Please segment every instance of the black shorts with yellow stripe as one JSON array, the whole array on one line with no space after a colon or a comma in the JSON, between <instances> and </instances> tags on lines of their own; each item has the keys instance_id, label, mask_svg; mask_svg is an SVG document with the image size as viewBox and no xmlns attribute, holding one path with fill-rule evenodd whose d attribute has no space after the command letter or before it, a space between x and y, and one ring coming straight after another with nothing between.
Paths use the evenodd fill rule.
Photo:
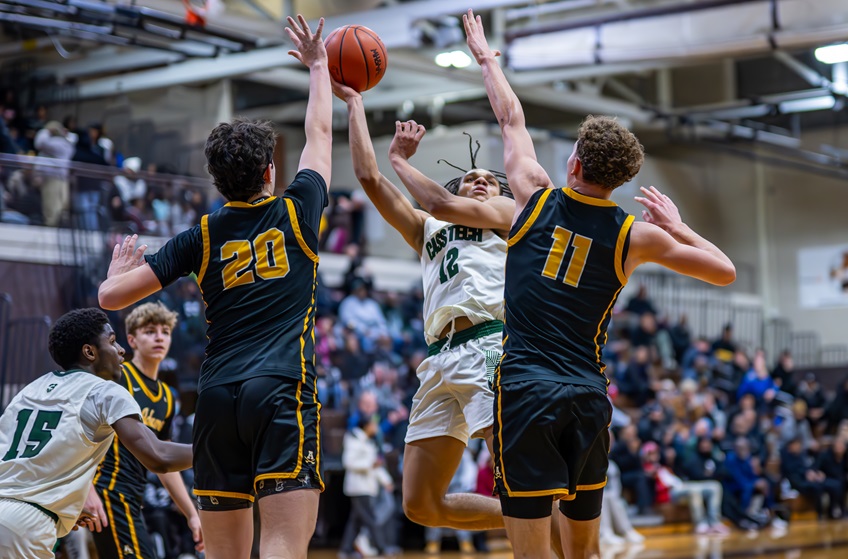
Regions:
<instances>
[{"instance_id":1,"label":"black shorts with yellow stripe","mask_svg":"<svg viewBox=\"0 0 848 559\"><path fill-rule=\"evenodd\" d=\"M93 536L99 559L157 559L154 545L143 519L141 498L126 495L118 491L98 490L98 494L103 502L109 525L100 532L93 532Z\"/></svg>"},{"instance_id":2,"label":"black shorts with yellow stripe","mask_svg":"<svg viewBox=\"0 0 848 559\"><path fill-rule=\"evenodd\" d=\"M566 501L574 500L578 492L602 489L606 483L610 439L608 429L611 418L612 408L605 392L599 388L546 380L530 380L505 383L499 382L495 389L494 430L495 471L496 491L504 503L515 498L534 498L539 515L510 514L504 504L504 515L530 518L550 515L552 500L559 499ZM580 516L592 518L600 514L600 499L592 499L591 503L597 502L597 511L581 511Z\"/></svg>"},{"instance_id":3,"label":"black shorts with yellow stripe","mask_svg":"<svg viewBox=\"0 0 848 559\"><path fill-rule=\"evenodd\" d=\"M199 394L196 408L193 437L195 485L195 493L200 510L232 510L250 507L255 499L274 494L299 489L325 489L320 473L321 460L319 422L320 405L317 400L314 383L278 376L259 376L240 382L208 387Z\"/></svg>"}]
</instances>

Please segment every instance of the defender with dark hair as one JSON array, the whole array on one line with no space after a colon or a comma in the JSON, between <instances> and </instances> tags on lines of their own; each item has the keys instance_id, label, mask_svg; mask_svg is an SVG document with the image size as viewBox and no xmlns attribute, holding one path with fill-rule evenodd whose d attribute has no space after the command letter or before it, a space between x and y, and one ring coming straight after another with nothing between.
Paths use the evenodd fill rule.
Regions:
<instances>
[{"instance_id":1,"label":"defender with dark hair","mask_svg":"<svg viewBox=\"0 0 848 559\"><path fill-rule=\"evenodd\" d=\"M259 499L262 530L260 548L264 556L270 549L287 557L305 557L317 517L319 491L323 490L313 340L319 221L327 202L331 168L332 128L332 97L326 52L321 37L323 19L314 35L301 15L297 24L291 17L287 30L297 49L289 52L310 69L310 90L305 119L306 142L296 176L281 198L274 196L276 170L273 163L274 133L267 123L238 120L215 127L205 145L209 170L219 191L229 200L223 208L202 218L201 224L171 239L157 254L141 259L145 246L135 249L135 237L128 237L122 246L116 246L106 281L99 288L101 306L117 310L145 297L183 276L195 273L205 302L209 341L201 370L194 427L195 484L208 559L249 556L253 538L253 501Z\"/></svg>"},{"instance_id":2,"label":"defender with dark hair","mask_svg":"<svg viewBox=\"0 0 848 559\"><path fill-rule=\"evenodd\" d=\"M140 407L125 390L112 381L120 379L124 350L119 344L105 314L100 309L88 308L69 312L57 320L49 334L48 349L61 368L36 379L15 396L0 419L0 557L52 558L56 540L80 525L99 532L108 522L99 503L87 500L97 465L117 435L136 458L150 470L159 473L185 469L191 466L190 446L160 441L142 424Z\"/></svg>"},{"instance_id":3,"label":"defender with dark hair","mask_svg":"<svg viewBox=\"0 0 848 559\"><path fill-rule=\"evenodd\" d=\"M507 528L516 558L544 556L548 549L551 502L559 499L563 552L568 558L598 557L599 517L608 464L610 405L606 392L607 382L601 357L612 309L631 272L641 263L656 262L678 272L721 286L735 281L735 266L720 250L684 225L673 202L654 188L642 189L644 196L635 198L646 207L640 224L609 199L614 189L635 177L645 156L637 138L613 118L588 117L580 127L574 150L567 162L568 186L556 189L544 169L539 165L520 103L509 85L484 34L482 23L470 10L464 18L468 47L482 68L487 93L503 134L505 168L515 200L515 215L508 242L510 248L506 264L504 357L496 374L495 439L495 477Z\"/></svg>"}]
</instances>

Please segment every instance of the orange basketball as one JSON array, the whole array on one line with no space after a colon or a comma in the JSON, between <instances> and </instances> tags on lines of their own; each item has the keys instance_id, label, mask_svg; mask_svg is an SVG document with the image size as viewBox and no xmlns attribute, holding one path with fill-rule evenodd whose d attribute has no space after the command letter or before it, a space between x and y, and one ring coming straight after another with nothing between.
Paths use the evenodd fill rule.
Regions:
<instances>
[{"instance_id":1,"label":"orange basketball","mask_svg":"<svg viewBox=\"0 0 848 559\"><path fill-rule=\"evenodd\" d=\"M357 25L346 25L335 30L325 39L325 44L328 55L330 73L335 80L350 87L359 92L365 91L377 85L385 73L387 66L387 53L383 43L376 33L363 26Z\"/></svg>"}]
</instances>

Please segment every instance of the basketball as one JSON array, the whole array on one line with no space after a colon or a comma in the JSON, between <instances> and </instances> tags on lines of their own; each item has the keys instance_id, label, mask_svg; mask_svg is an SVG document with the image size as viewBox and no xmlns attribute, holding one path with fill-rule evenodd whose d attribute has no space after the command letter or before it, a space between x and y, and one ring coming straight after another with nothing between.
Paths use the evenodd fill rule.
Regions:
<instances>
[{"instance_id":1,"label":"basketball","mask_svg":"<svg viewBox=\"0 0 848 559\"><path fill-rule=\"evenodd\" d=\"M365 91L372 88L379 83L385 73L387 66L387 53L383 43L376 33L366 27L358 25L346 25L335 30L325 39L325 44L328 55L330 73L335 80L359 92Z\"/></svg>"}]
</instances>

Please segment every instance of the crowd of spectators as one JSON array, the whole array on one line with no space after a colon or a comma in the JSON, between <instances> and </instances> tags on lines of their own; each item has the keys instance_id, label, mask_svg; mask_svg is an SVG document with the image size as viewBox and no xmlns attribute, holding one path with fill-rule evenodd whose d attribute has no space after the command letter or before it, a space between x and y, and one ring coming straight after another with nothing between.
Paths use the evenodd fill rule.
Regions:
<instances>
[{"instance_id":1,"label":"crowd of spectators","mask_svg":"<svg viewBox=\"0 0 848 559\"><path fill-rule=\"evenodd\" d=\"M111 227L125 231L171 236L198 223L201 216L219 206L221 200L206 200L207 189L187 186L184 179L176 176L176 169L166 165L146 164L139 158L119 152L101 123L93 122L79 127L74 117L68 115L61 121L49 118L46 106L40 105L29 115L21 115L14 105L14 97L8 93L0 105L0 153L33 156L38 159L22 159L7 163L0 170L0 221L24 224L73 227L89 230L106 230Z\"/></svg>"}]
</instances>

